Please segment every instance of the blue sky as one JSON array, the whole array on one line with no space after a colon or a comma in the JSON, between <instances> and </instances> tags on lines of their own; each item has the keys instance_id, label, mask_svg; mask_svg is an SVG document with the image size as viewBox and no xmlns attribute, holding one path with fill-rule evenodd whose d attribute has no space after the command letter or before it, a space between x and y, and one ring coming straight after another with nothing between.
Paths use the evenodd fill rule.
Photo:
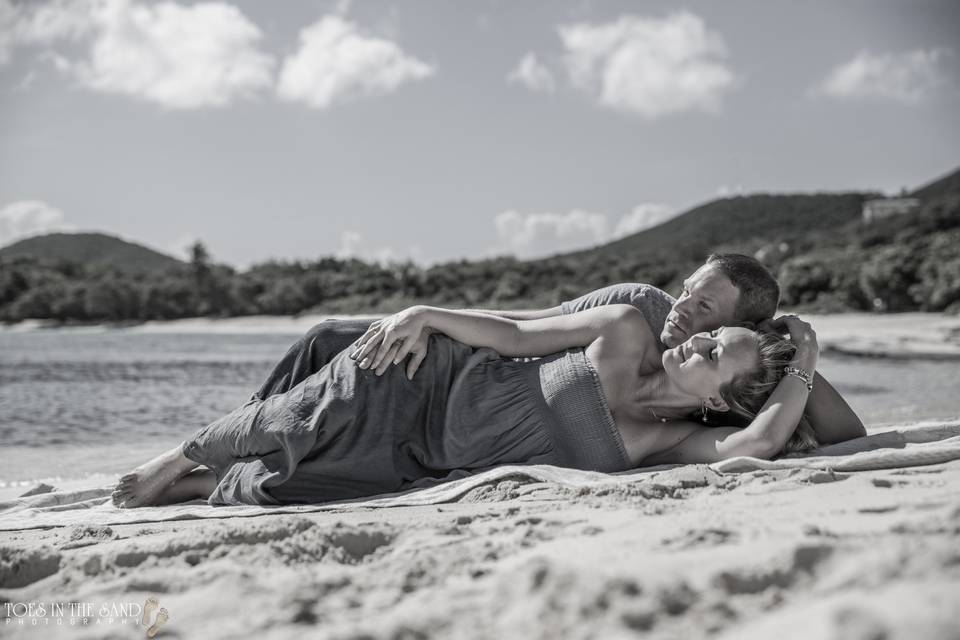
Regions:
<instances>
[{"instance_id":1,"label":"blue sky","mask_svg":"<svg viewBox=\"0 0 960 640\"><path fill-rule=\"evenodd\" d=\"M956 47L960 5L948 0L813 2L618 2L588 1L366 2L149 2L132 0L0 1L0 244L51 230L103 230L177 255L193 240L202 238L215 258L242 267L268 258L291 259L333 255L427 263L508 253L530 257L590 246L642 229L703 201L740 193L910 188L960 165L960 52Z\"/></svg>"}]
</instances>

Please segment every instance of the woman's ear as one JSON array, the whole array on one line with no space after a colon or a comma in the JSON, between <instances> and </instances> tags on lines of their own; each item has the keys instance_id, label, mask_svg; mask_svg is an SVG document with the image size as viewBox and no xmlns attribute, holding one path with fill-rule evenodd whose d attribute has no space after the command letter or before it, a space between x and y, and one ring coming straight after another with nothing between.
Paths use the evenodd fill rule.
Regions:
<instances>
[{"instance_id":1,"label":"woman's ear","mask_svg":"<svg viewBox=\"0 0 960 640\"><path fill-rule=\"evenodd\" d=\"M717 396L715 397L710 397L706 400L706 404L709 409L713 411L720 412L726 412L730 410L729 406L721 397Z\"/></svg>"}]
</instances>

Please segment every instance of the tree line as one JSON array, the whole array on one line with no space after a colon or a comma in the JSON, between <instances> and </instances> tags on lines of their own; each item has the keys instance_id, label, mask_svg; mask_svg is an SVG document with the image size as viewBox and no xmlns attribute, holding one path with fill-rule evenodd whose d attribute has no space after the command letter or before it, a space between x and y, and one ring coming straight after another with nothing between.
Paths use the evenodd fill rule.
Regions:
<instances>
[{"instance_id":1,"label":"tree line","mask_svg":"<svg viewBox=\"0 0 960 640\"><path fill-rule=\"evenodd\" d=\"M649 255L619 255L599 250L524 262L508 256L474 261L462 260L424 267L409 262L381 264L354 259L321 258L313 261L267 261L241 272L213 261L202 243L193 245L188 263L149 273L132 273L110 267L85 265L35 257L8 258L0 261L0 321L13 322L29 318L66 322L118 322L195 317L223 317L259 314L284 315L308 313L388 313L416 303L465 308L546 308L611 283L636 281L649 283L675 294L681 282L706 256L706 250L695 254L667 247ZM858 221L842 228L796 234L776 243L756 244L749 240L711 248L715 251L735 251L757 255L777 275L783 290L782 306L809 311L960 311L960 197L948 197L929 202L918 213L884 219L868 226Z\"/></svg>"}]
</instances>

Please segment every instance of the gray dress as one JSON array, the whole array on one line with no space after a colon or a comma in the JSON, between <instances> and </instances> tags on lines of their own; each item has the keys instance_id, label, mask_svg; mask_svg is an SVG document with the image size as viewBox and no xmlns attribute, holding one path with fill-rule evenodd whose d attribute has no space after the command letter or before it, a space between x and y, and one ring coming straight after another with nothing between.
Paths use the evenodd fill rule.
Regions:
<instances>
[{"instance_id":1,"label":"gray dress","mask_svg":"<svg viewBox=\"0 0 960 640\"><path fill-rule=\"evenodd\" d=\"M596 373L580 348L533 360L502 359L492 348L476 349L439 334L430 335L427 356L412 381L406 378L404 366L390 366L382 377L358 368L345 349L317 371L286 391L263 399L256 398L202 429L184 442L184 454L191 460L208 466L216 473L218 484L208 501L210 505L318 503L348 499L427 486L503 464L545 464L608 472L627 470L632 467L606 402Z\"/></svg>"}]
</instances>

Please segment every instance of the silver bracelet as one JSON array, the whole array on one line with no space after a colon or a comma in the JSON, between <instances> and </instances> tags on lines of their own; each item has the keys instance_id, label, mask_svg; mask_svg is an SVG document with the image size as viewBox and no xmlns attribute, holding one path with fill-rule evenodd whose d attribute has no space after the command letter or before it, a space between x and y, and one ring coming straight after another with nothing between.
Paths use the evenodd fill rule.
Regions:
<instances>
[{"instance_id":1,"label":"silver bracelet","mask_svg":"<svg viewBox=\"0 0 960 640\"><path fill-rule=\"evenodd\" d=\"M785 374L797 377L803 380L807 387L808 391L812 392L813 386L813 375L801 368L788 366L783 369Z\"/></svg>"}]
</instances>

